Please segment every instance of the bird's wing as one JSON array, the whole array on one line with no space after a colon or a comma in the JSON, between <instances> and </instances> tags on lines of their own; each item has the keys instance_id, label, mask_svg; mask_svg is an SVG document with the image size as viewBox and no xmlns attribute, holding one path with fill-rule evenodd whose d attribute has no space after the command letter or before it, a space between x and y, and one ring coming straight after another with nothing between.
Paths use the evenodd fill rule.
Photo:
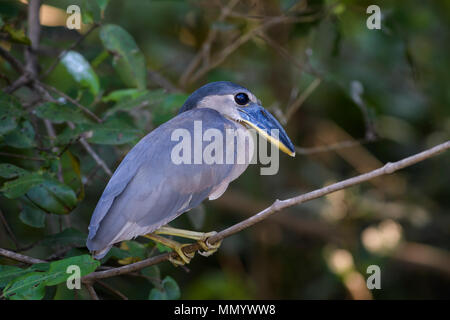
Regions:
<instances>
[{"instance_id":1,"label":"bird's wing","mask_svg":"<svg viewBox=\"0 0 450 320\"><path fill-rule=\"evenodd\" d=\"M174 147L180 141L172 141L171 136L174 129L187 129L192 135L195 121L202 121L203 131L210 128L215 128L224 133L226 128L236 128L236 124L224 118L216 111L209 109L194 109L181 114L156 129L145 137L129 152L115 172L104 191L93 214L89 228L89 233L87 245L91 251L96 251L98 257L103 256L114 243L152 232L161 226L174 219L179 215L198 205L234 173L235 165L231 164L174 164L171 158L171 153Z\"/></svg>"}]
</instances>

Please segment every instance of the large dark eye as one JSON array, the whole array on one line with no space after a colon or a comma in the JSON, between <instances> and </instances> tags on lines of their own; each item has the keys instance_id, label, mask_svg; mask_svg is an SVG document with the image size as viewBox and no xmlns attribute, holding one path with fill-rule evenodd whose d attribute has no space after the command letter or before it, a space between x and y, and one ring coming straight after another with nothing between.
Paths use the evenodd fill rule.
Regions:
<instances>
[{"instance_id":1,"label":"large dark eye","mask_svg":"<svg viewBox=\"0 0 450 320\"><path fill-rule=\"evenodd\" d=\"M239 93L235 95L235 99L236 103L240 105L244 105L248 103L249 102L249 98L247 94L245 93Z\"/></svg>"}]
</instances>

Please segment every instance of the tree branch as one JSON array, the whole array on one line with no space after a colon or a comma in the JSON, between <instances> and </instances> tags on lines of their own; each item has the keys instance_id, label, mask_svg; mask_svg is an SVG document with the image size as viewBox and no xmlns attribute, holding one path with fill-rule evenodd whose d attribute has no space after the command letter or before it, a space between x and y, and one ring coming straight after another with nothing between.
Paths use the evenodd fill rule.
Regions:
<instances>
[{"instance_id":1,"label":"tree branch","mask_svg":"<svg viewBox=\"0 0 450 320\"><path fill-rule=\"evenodd\" d=\"M39 47L40 31L41 31L40 22L40 17L39 13L41 4L41 0L30 0L28 4L28 27L27 34L32 44L26 48L25 52L25 56L26 64L25 68L27 72L34 76L37 76L38 70L38 59L37 55Z\"/></svg>"},{"instance_id":2,"label":"tree branch","mask_svg":"<svg viewBox=\"0 0 450 320\"><path fill-rule=\"evenodd\" d=\"M212 244L250 227L257 223L262 221L277 212L285 208L300 204L361 183L375 178L380 176L389 174L437 155L450 148L450 140L427 150L399 161L385 164L383 167L372 171L325 187L296 197L284 200L276 200L272 205L249 218L226 229L209 238L208 242ZM93 279L106 278L136 271L141 269L167 260L170 256L175 257L176 253L171 252L152 257L145 260L121 267L103 271L95 272L85 276L84 279ZM196 243L184 248L185 253L195 252L201 248L197 243Z\"/></svg>"},{"instance_id":3,"label":"tree branch","mask_svg":"<svg viewBox=\"0 0 450 320\"><path fill-rule=\"evenodd\" d=\"M102 120L98 117L86 107L84 106L76 100L52 86L39 82L39 85L50 91L51 91L75 105L92 118L98 123L102 123Z\"/></svg>"},{"instance_id":4,"label":"tree branch","mask_svg":"<svg viewBox=\"0 0 450 320\"><path fill-rule=\"evenodd\" d=\"M84 283L93 301L94 300L100 300L96 292L93 287L93 284L91 283L86 282Z\"/></svg>"},{"instance_id":5,"label":"tree branch","mask_svg":"<svg viewBox=\"0 0 450 320\"><path fill-rule=\"evenodd\" d=\"M24 67L20 61L13 56L6 50L2 47L0 45L0 56L2 56L12 67L17 73L21 74L25 72Z\"/></svg>"},{"instance_id":6,"label":"tree branch","mask_svg":"<svg viewBox=\"0 0 450 320\"><path fill-rule=\"evenodd\" d=\"M103 160L95 151L86 140L83 136L80 139L80 143L83 147L89 154L94 160L105 172L108 176L112 176L112 172L107 165ZM72 122L68 122L68 126L72 129L76 128L75 127L75 126Z\"/></svg>"},{"instance_id":7,"label":"tree branch","mask_svg":"<svg viewBox=\"0 0 450 320\"><path fill-rule=\"evenodd\" d=\"M285 200L276 200L271 206L251 217L233 226L228 228L209 238L209 242L213 244L219 241L253 225L265 219L274 213L288 207L300 204L349 187L375 178L380 176L389 174L412 165L439 154L450 148L450 141L447 141L432 148L417 154L396 162L386 164L380 168L364 174L335 183L323 188L292 198Z\"/></svg>"},{"instance_id":8,"label":"tree branch","mask_svg":"<svg viewBox=\"0 0 450 320\"><path fill-rule=\"evenodd\" d=\"M302 94L301 94L288 106L285 117L287 123L291 118L298 110L301 106L306 100L315 90L320 84L321 83L321 79L319 78L315 78Z\"/></svg>"},{"instance_id":9,"label":"tree branch","mask_svg":"<svg viewBox=\"0 0 450 320\"><path fill-rule=\"evenodd\" d=\"M29 264L45 263L46 261L39 259L27 256L20 254L1 248L0 249L0 255L11 259Z\"/></svg>"},{"instance_id":10,"label":"tree branch","mask_svg":"<svg viewBox=\"0 0 450 320\"><path fill-rule=\"evenodd\" d=\"M299 154L304 155L308 155L326 152L334 151L342 149L355 147L358 146L369 143L374 142L373 140L361 139L357 140L347 140L325 145L314 147L305 148L301 147L295 146L296 153Z\"/></svg>"},{"instance_id":11,"label":"tree branch","mask_svg":"<svg viewBox=\"0 0 450 320\"><path fill-rule=\"evenodd\" d=\"M399 170L438 155L446 150L450 149L450 140L429 149L396 162L391 163L387 163L382 167L364 174L338 182L302 195L284 200L277 200L270 206L249 218L238 223L208 238L208 242L213 244L252 226L266 219L275 213L292 206L316 199L329 194L370 180L385 175L391 174ZM170 252L151 257L142 261L127 265L102 271L96 271L81 278L84 283L88 283L100 279L126 274L137 271L146 267L160 263L176 256L176 252ZM25 256L0 248L0 255L16 260L32 264L45 261L36 259ZM199 243L195 243L183 248L185 253L195 252L200 249Z\"/></svg>"},{"instance_id":12,"label":"tree branch","mask_svg":"<svg viewBox=\"0 0 450 320\"><path fill-rule=\"evenodd\" d=\"M198 66L201 63L202 59L209 60L211 46L217 35L217 28L210 28L205 40L200 51L199 51L191 61L183 73L180 78L179 83L183 88L187 82L188 83L190 77ZM219 22L223 22L231 12L238 2L238 0L230 0L226 7L222 7L219 17L217 21Z\"/></svg>"}]
</instances>

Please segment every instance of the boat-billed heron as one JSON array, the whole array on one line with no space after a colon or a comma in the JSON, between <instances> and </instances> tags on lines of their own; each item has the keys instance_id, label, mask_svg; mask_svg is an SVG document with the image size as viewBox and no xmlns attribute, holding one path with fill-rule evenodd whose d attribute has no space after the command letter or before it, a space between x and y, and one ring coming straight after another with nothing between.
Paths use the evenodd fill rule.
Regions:
<instances>
[{"instance_id":1,"label":"boat-billed heron","mask_svg":"<svg viewBox=\"0 0 450 320\"><path fill-rule=\"evenodd\" d=\"M241 175L249 165L248 160L243 163L225 161L221 163L174 163L173 152L179 140L173 139L173 134L178 128L195 136L195 122L201 122L202 130L214 129L224 134L227 129L246 130L252 128L285 153L295 156L294 147L281 125L269 112L262 107L260 101L247 89L231 82L220 81L207 84L195 91L185 102L178 115L155 129L143 138L129 151L114 173L106 187L97 205L90 221L87 246L97 259L104 257L113 244L140 236L144 236L171 248L179 254L172 262L180 264L188 263L191 257L182 250L185 245L159 235L164 234L197 240L206 254L214 252L220 244L211 245L206 239L214 233L203 233L166 227L169 222L198 205L207 198L211 200L218 198L224 193L229 183ZM203 143L200 148L187 158L194 158L198 152L202 152L205 147ZM243 146L236 142L235 154L239 149L249 148L247 143ZM277 129L278 135L272 135L273 129Z\"/></svg>"}]
</instances>

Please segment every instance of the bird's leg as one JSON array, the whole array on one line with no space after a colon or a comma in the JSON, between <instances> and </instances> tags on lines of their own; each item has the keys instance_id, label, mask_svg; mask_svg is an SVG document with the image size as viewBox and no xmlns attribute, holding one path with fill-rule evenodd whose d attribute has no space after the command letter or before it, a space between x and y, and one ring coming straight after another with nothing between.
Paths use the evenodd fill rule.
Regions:
<instances>
[{"instance_id":1,"label":"bird's leg","mask_svg":"<svg viewBox=\"0 0 450 320\"><path fill-rule=\"evenodd\" d=\"M176 266L180 265L189 264L191 259L194 257L195 253L193 252L188 254L183 251L184 246L185 247L190 245L188 244L182 244L176 241L159 236L153 233L152 234L142 235L145 237L149 239L162 244L170 248L175 251L178 255L178 256L179 257L175 258L170 257L169 260Z\"/></svg>"},{"instance_id":2,"label":"bird's leg","mask_svg":"<svg viewBox=\"0 0 450 320\"><path fill-rule=\"evenodd\" d=\"M187 230L169 227L168 226L164 226L154 231L155 234L159 234L170 235L189 239L196 240L204 251L199 251L200 254L204 256L209 256L216 252L220 246L222 241L220 241L214 244L210 244L208 241L208 238L218 233L214 231L206 233Z\"/></svg>"}]
</instances>

